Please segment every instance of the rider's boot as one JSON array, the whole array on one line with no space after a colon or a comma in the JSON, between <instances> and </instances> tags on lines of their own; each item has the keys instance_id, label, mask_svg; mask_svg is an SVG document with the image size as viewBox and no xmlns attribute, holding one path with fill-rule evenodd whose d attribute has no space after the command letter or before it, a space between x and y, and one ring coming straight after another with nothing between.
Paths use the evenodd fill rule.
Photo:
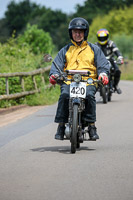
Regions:
<instances>
[{"instance_id":1,"label":"rider's boot","mask_svg":"<svg viewBox=\"0 0 133 200\"><path fill-rule=\"evenodd\" d=\"M115 85L114 87L116 92L119 94L123 93L122 92L122 90L117 86L119 85Z\"/></svg>"},{"instance_id":2,"label":"rider's boot","mask_svg":"<svg viewBox=\"0 0 133 200\"><path fill-rule=\"evenodd\" d=\"M95 124L89 124L88 128L88 132L90 137L90 140L94 140L94 141L98 139L99 139L99 137L97 133L97 127L96 129Z\"/></svg>"},{"instance_id":3,"label":"rider's boot","mask_svg":"<svg viewBox=\"0 0 133 200\"><path fill-rule=\"evenodd\" d=\"M57 131L55 135L55 139L59 140L63 140L64 139L65 129L65 124L64 123L60 123L58 126Z\"/></svg>"},{"instance_id":4,"label":"rider's boot","mask_svg":"<svg viewBox=\"0 0 133 200\"><path fill-rule=\"evenodd\" d=\"M112 93L114 92L113 86L111 82L109 85L109 92Z\"/></svg>"},{"instance_id":5,"label":"rider's boot","mask_svg":"<svg viewBox=\"0 0 133 200\"><path fill-rule=\"evenodd\" d=\"M120 70L117 70L114 77L114 88L117 93L120 94L122 93L122 91L118 86L118 84L120 80L120 74L121 74Z\"/></svg>"}]
</instances>

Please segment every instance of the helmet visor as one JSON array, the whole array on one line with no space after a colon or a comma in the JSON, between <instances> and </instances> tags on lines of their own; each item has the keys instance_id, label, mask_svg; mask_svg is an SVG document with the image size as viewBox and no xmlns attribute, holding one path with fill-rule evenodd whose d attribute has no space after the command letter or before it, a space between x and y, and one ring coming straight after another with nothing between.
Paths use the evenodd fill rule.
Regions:
<instances>
[{"instance_id":1,"label":"helmet visor","mask_svg":"<svg viewBox=\"0 0 133 200\"><path fill-rule=\"evenodd\" d=\"M98 37L98 40L102 42L107 40L108 38L108 36L104 36L102 37Z\"/></svg>"}]
</instances>

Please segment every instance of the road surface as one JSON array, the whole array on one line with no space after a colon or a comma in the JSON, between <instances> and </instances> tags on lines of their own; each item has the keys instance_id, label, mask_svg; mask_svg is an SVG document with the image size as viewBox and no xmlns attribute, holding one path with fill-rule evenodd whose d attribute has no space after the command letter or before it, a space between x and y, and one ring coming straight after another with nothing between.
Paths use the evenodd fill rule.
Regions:
<instances>
[{"instance_id":1,"label":"road surface","mask_svg":"<svg viewBox=\"0 0 133 200\"><path fill-rule=\"evenodd\" d=\"M0 128L0 200L81 200L85 199L92 200L133 200L133 115L133 82L127 81L121 81L121 88L123 92L122 95L114 94L111 102L104 104L99 100L97 104L97 120L96 124L100 138L100 140L93 142L84 142L79 150L74 154L70 153L70 141L60 141L54 140L54 136L57 126L53 121L57 105L48 106L41 109L31 115L5 126Z\"/></svg>"}]
</instances>

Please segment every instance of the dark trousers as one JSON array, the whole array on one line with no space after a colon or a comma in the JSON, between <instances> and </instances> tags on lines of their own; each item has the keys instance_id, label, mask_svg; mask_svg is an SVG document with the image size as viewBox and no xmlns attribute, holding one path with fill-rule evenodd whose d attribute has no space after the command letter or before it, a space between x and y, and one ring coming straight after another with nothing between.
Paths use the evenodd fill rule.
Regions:
<instances>
[{"instance_id":1,"label":"dark trousers","mask_svg":"<svg viewBox=\"0 0 133 200\"><path fill-rule=\"evenodd\" d=\"M114 86L117 86L120 80L121 72L119 69L118 65L117 64L113 62L112 64L114 68L115 71L114 76Z\"/></svg>"},{"instance_id":2,"label":"dark trousers","mask_svg":"<svg viewBox=\"0 0 133 200\"><path fill-rule=\"evenodd\" d=\"M59 98L57 110L55 118L55 122L58 123L62 123L60 122L66 123L68 122L69 110L69 93L70 85L62 84L61 87L61 94ZM95 98L96 88L94 85L90 85L88 86L87 87L86 95L85 106L85 110L83 114L83 119L88 122L91 123L95 122L96 120L96 102Z\"/></svg>"}]
</instances>

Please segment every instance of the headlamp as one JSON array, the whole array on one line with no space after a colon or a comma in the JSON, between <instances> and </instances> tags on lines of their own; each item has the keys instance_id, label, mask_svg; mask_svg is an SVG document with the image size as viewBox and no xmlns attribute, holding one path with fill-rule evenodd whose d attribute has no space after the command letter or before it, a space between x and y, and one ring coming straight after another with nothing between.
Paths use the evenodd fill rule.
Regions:
<instances>
[{"instance_id":1,"label":"headlamp","mask_svg":"<svg viewBox=\"0 0 133 200\"><path fill-rule=\"evenodd\" d=\"M92 84L93 83L93 79L92 78L88 78L87 82L88 84Z\"/></svg>"},{"instance_id":2,"label":"headlamp","mask_svg":"<svg viewBox=\"0 0 133 200\"><path fill-rule=\"evenodd\" d=\"M80 74L74 74L73 79L76 83L79 83L81 80L82 79Z\"/></svg>"}]
</instances>

